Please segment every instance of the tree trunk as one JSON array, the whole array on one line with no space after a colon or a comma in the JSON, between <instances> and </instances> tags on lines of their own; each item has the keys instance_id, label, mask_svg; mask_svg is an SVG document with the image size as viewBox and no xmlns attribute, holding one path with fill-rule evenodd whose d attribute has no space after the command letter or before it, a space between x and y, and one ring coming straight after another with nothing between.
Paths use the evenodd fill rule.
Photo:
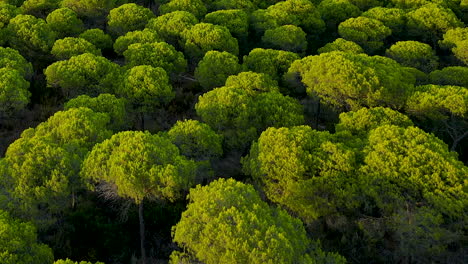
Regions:
<instances>
[{"instance_id":1,"label":"tree trunk","mask_svg":"<svg viewBox=\"0 0 468 264\"><path fill-rule=\"evenodd\" d=\"M143 112L140 113L141 117L140 115L141 121L141 128L143 132L145 129L145 116Z\"/></svg>"},{"instance_id":2,"label":"tree trunk","mask_svg":"<svg viewBox=\"0 0 468 264\"><path fill-rule=\"evenodd\" d=\"M318 130L319 121L321 108L321 104L320 99L318 101L316 115L315 125L315 129Z\"/></svg>"},{"instance_id":3,"label":"tree trunk","mask_svg":"<svg viewBox=\"0 0 468 264\"><path fill-rule=\"evenodd\" d=\"M141 256L142 264L146 264L147 263L146 261L145 242L145 230L143 214L143 202L142 200L139 204L139 218L140 234L140 238Z\"/></svg>"}]
</instances>

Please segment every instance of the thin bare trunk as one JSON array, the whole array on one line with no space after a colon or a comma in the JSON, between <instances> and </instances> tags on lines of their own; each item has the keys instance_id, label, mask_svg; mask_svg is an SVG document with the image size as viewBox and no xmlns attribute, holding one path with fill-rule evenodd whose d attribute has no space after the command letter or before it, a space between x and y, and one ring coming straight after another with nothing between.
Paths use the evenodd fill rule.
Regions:
<instances>
[{"instance_id":1,"label":"thin bare trunk","mask_svg":"<svg viewBox=\"0 0 468 264\"><path fill-rule=\"evenodd\" d=\"M142 200L139 204L139 216L140 234L140 238L141 254L142 264L146 264L147 263L146 261L145 242L145 230L143 214L143 202Z\"/></svg>"}]
</instances>

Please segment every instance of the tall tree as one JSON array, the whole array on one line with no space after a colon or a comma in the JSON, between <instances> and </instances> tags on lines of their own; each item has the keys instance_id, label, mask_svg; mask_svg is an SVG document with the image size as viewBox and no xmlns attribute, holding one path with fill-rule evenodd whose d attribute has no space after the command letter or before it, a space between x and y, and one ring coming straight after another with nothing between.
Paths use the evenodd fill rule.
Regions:
<instances>
[{"instance_id":1,"label":"tall tree","mask_svg":"<svg viewBox=\"0 0 468 264\"><path fill-rule=\"evenodd\" d=\"M166 200L173 201L183 195L183 191L188 189L194 182L196 164L181 155L177 147L167 139L147 132L126 131L116 134L109 139L95 146L83 164L81 175L93 182L107 186L106 189L122 197L131 199L138 205L139 209L141 254L143 263L146 263L145 242L145 233L143 213L143 202L147 199Z\"/></svg>"},{"instance_id":2,"label":"tall tree","mask_svg":"<svg viewBox=\"0 0 468 264\"><path fill-rule=\"evenodd\" d=\"M330 52L314 56L305 57L292 63L287 75L291 75L287 78L295 78L298 74L307 88L307 92L311 97L318 96L325 103L332 106L341 111L357 110L364 106L372 107L377 106L385 106L400 110L405 104L406 99L413 90L415 80L413 75L399 64L391 59L378 56L370 56L363 54L358 54L339 52Z\"/></svg>"},{"instance_id":3,"label":"tall tree","mask_svg":"<svg viewBox=\"0 0 468 264\"><path fill-rule=\"evenodd\" d=\"M91 43L84 39L80 38L66 37L67 38L56 40L52 48L51 53L56 59L61 60L65 60L69 59L74 56L77 56L82 54L87 53L93 54L97 56L101 56L101 51L98 49Z\"/></svg>"},{"instance_id":4,"label":"tall tree","mask_svg":"<svg viewBox=\"0 0 468 264\"><path fill-rule=\"evenodd\" d=\"M300 221L290 216L286 211L272 207L263 201L253 187L231 179L220 179L204 187L198 186L190 191L189 197L190 202L180 221L173 229L174 241L189 253L172 252L171 263L179 263L184 259L189 262L194 261L201 261L208 264L217 263L344 263L345 259L337 254L324 253L320 248L308 239L304 227ZM311 251L307 250L313 247Z\"/></svg>"},{"instance_id":5,"label":"tall tree","mask_svg":"<svg viewBox=\"0 0 468 264\"><path fill-rule=\"evenodd\" d=\"M175 11L170 13L164 14L150 20L146 26L146 28L156 31L161 38L166 42L176 47L182 39L183 32L199 22L197 18L193 14L186 11Z\"/></svg>"},{"instance_id":6,"label":"tall tree","mask_svg":"<svg viewBox=\"0 0 468 264\"><path fill-rule=\"evenodd\" d=\"M48 87L61 90L64 97L69 99L82 94L95 95L107 92L114 92L117 83L116 82L120 77L120 66L103 57L94 55L89 53L84 54L72 57L68 60L56 62L48 66L43 73L45 73Z\"/></svg>"},{"instance_id":7,"label":"tall tree","mask_svg":"<svg viewBox=\"0 0 468 264\"><path fill-rule=\"evenodd\" d=\"M386 27L383 23L378 20L366 17L361 16L356 18L351 18L339 24L338 31L341 37L347 40L355 42L365 49L369 53L375 53L384 46L383 40L392 34L391 28Z\"/></svg>"},{"instance_id":8,"label":"tall tree","mask_svg":"<svg viewBox=\"0 0 468 264\"><path fill-rule=\"evenodd\" d=\"M20 110L24 109L29 102L31 94L28 89L29 87L29 82L24 79L19 72L13 69L7 68L0 68L0 114L4 117L8 117Z\"/></svg>"}]
</instances>

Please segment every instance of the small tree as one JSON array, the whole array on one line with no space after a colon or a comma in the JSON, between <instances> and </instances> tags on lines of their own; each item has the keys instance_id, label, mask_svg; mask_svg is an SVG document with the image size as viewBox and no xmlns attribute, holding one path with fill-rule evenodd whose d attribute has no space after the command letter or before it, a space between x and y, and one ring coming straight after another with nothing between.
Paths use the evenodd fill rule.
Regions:
<instances>
[{"instance_id":1,"label":"small tree","mask_svg":"<svg viewBox=\"0 0 468 264\"><path fill-rule=\"evenodd\" d=\"M386 27L383 23L378 20L361 16L356 18L351 18L339 24L338 31L341 37L347 40L355 42L365 49L369 53L374 53L384 46L383 40L392 34L391 28Z\"/></svg>"},{"instance_id":2,"label":"small tree","mask_svg":"<svg viewBox=\"0 0 468 264\"><path fill-rule=\"evenodd\" d=\"M149 20L155 16L150 9L138 5L133 3L128 4L124 4L118 7L111 10L107 18L108 20L108 30L112 35L116 36L120 36L130 31L141 30L145 27Z\"/></svg>"},{"instance_id":3,"label":"small tree","mask_svg":"<svg viewBox=\"0 0 468 264\"><path fill-rule=\"evenodd\" d=\"M293 52L304 55L307 47L306 33L300 28L296 26L292 25L285 25L272 29L266 30L264 35L262 38L262 42L265 47Z\"/></svg>"},{"instance_id":4,"label":"small tree","mask_svg":"<svg viewBox=\"0 0 468 264\"><path fill-rule=\"evenodd\" d=\"M415 41L399 41L386 50L386 56L393 59L399 63L404 66L413 67L418 69L426 73L428 73L436 69L438 65L438 58L432 48L427 44Z\"/></svg>"},{"instance_id":5,"label":"small tree","mask_svg":"<svg viewBox=\"0 0 468 264\"><path fill-rule=\"evenodd\" d=\"M166 42L172 45L177 47L182 39L182 33L186 30L190 29L194 25L198 23L198 20L193 14L186 11L175 11L170 13L164 14L150 20L146 26L146 28L153 30Z\"/></svg>"},{"instance_id":6,"label":"small tree","mask_svg":"<svg viewBox=\"0 0 468 264\"><path fill-rule=\"evenodd\" d=\"M77 56L82 54L87 53L93 54L97 56L101 56L101 51L98 49L91 43L84 39L80 38L66 37L67 38L56 40L52 48L51 54L55 56L58 60L65 60L69 59L74 56Z\"/></svg>"},{"instance_id":7,"label":"small tree","mask_svg":"<svg viewBox=\"0 0 468 264\"><path fill-rule=\"evenodd\" d=\"M72 10L68 8L60 8L53 11L47 15L46 21L50 28L56 33L58 38L70 37L74 37L84 31L84 25L82 21L78 18L76 13Z\"/></svg>"},{"instance_id":8,"label":"small tree","mask_svg":"<svg viewBox=\"0 0 468 264\"><path fill-rule=\"evenodd\" d=\"M145 132L126 131L116 134L109 139L95 146L86 160L84 161L81 174L92 182L104 184L117 195L133 200L139 206L140 238L141 254L143 263L146 263L145 242L145 232L143 214L143 202L147 199L166 200L173 201L183 196L183 191L188 189L194 183L196 163L179 154L179 149L167 139Z\"/></svg>"},{"instance_id":9,"label":"small tree","mask_svg":"<svg viewBox=\"0 0 468 264\"><path fill-rule=\"evenodd\" d=\"M242 68L238 61L238 58L234 55L224 51L223 52L217 51L208 51L204 56L202 60L199 62L194 74L195 77L203 88L204 92L210 90L216 87L221 87L229 76L237 74L241 72Z\"/></svg>"},{"instance_id":10,"label":"small tree","mask_svg":"<svg viewBox=\"0 0 468 264\"><path fill-rule=\"evenodd\" d=\"M0 114L8 117L20 110L24 109L29 102L31 94L28 89L30 84L21 76L19 72L13 69L7 68L0 68Z\"/></svg>"}]
</instances>

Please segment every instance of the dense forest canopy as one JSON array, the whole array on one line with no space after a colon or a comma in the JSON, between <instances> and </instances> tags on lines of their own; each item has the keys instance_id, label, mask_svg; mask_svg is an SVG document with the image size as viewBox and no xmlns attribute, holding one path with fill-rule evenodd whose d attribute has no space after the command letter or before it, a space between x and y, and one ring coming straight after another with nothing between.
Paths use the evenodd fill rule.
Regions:
<instances>
[{"instance_id":1,"label":"dense forest canopy","mask_svg":"<svg viewBox=\"0 0 468 264\"><path fill-rule=\"evenodd\" d=\"M468 252L468 27L468 1L462 0L33 0L0 0L0 264L68 264L169 263L173 264L220 263L403 263L466 263Z\"/></svg>"}]
</instances>

